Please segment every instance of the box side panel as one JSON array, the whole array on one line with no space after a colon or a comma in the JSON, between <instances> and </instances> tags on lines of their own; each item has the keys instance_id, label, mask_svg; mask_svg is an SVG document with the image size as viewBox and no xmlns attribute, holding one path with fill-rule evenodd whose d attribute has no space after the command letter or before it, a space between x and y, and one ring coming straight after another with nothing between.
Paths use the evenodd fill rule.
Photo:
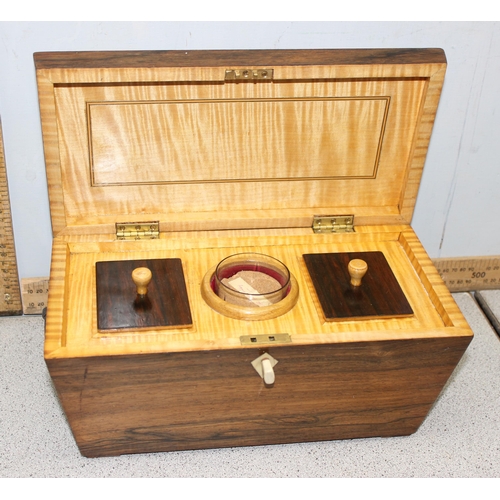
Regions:
<instances>
[{"instance_id":1,"label":"box side panel","mask_svg":"<svg viewBox=\"0 0 500 500\"><path fill-rule=\"evenodd\" d=\"M90 457L137 453L287 443L381 436L407 435L416 431L430 409L468 345L470 337L298 346L281 346L265 350L279 362L274 368L276 383L268 389L250 363L264 351L255 348L185 353L47 360L47 364L81 453Z\"/></svg>"},{"instance_id":2,"label":"box side panel","mask_svg":"<svg viewBox=\"0 0 500 500\"><path fill-rule=\"evenodd\" d=\"M428 80L428 85L425 93L425 97L422 101L420 112L421 113L412 143L412 152L408 157L409 159L406 171L406 176L401 195L400 208L401 206L401 214L406 222L411 222L415 206L427 153L438 106L446 70L446 66L443 65L441 69L433 73Z\"/></svg>"},{"instance_id":3,"label":"box side panel","mask_svg":"<svg viewBox=\"0 0 500 500\"><path fill-rule=\"evenodd\" d=\"M56 234L67 226L62 179L61 165L59 153L59 140L57 128L56 108L53 83L46 77L37 73L37 81L41 123L45 162L47 175L48 191L50 205L51 219L53 234Z\"/></svg>"}]
</instances>

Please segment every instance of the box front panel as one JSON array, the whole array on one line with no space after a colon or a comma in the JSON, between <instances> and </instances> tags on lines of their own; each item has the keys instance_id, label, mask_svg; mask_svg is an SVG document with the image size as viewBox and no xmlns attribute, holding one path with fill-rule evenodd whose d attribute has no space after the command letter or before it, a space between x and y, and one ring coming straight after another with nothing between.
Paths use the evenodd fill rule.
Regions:
<instances>
[{"instance_id":1,"label":"box front panel","mask_svg":"<svg viewBox=\"0 0 500 500\"><path fill-rule=\"evenodd\" d=\"M83 359L49 360L48 365L78 445L85 456L103 456L133 453L270 444L380 436L406 435L414 432L425 417L469 342L468 337L456 338L396 341L307 346L283 346L264 349L279 362L274 368L276 379L274 386L267 388L251 364L263 351L255 348L234 350Z\"/></svg>"}]
</instances>

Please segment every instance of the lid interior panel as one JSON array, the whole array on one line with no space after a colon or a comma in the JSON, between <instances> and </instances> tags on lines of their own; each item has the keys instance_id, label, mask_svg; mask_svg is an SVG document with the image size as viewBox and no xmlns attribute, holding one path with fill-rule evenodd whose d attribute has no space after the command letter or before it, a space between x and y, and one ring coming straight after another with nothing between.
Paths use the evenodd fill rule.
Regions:
<instances>
[{"instance_id":1,"label":"lid interior panel","mask_svg":"<svg viewBox=\"0 0 500 500\"><path fill-rule=\"evenodd\" d=\"M218 213L244 212L277 211L301 208L305 213L328 207L371 207L375 213L398 212L428 84L427 78L288 80L258 83L174 82L107 84L55 84L54 89L62 185L67 220L77 225L116 216L117 220L146 219L149 214L163 214L167 220L189 211L201 220L217 218Z\"/></svg>"}]
</instances>

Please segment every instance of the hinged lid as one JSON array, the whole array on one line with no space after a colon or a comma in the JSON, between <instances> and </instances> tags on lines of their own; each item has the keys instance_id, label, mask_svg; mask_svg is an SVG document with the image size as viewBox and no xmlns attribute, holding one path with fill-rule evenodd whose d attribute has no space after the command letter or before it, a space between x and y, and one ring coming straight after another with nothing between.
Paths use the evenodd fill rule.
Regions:
<instances>
[{"instance_id":1,"label":"hinged lid","mask_svg":"<svg viewBox=\"0 0 500 500\"><path fill-rule=\"evenodd\" d=\"M35 57L53 228L54 234L112 233L116 223L159 220L161 231L244 228L311 227L314 214L354 214L357 225L410 223L446 67L444 52L438 49L369 50L291 50L38 53Z\"/></svg>"}]
</instances>

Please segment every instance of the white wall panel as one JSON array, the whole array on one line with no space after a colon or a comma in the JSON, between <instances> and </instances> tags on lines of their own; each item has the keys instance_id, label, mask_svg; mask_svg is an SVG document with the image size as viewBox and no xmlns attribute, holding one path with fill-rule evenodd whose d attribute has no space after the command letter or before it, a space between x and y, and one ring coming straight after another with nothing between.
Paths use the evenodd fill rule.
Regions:
<instances>
[{"instance_id":1,"label":"white wall panel","mask_svg":"<svg viewBox=\"0 0 500 500\"><path fill-rule=\"evenodd\" d=\"M500 254L500 200L498 196L500 180L500 23L468 22L159 22L1 22L0 27L0 115L2 119L19 272L21 277L45 276L49 274L51 244L52 240L34 67L32 53L40 51L88 50L208 49L289 48L368 48L439 47L445 50L448 60L448 70L414 217L413 226L432 258Z\"/></svg>"}]
</instances>

